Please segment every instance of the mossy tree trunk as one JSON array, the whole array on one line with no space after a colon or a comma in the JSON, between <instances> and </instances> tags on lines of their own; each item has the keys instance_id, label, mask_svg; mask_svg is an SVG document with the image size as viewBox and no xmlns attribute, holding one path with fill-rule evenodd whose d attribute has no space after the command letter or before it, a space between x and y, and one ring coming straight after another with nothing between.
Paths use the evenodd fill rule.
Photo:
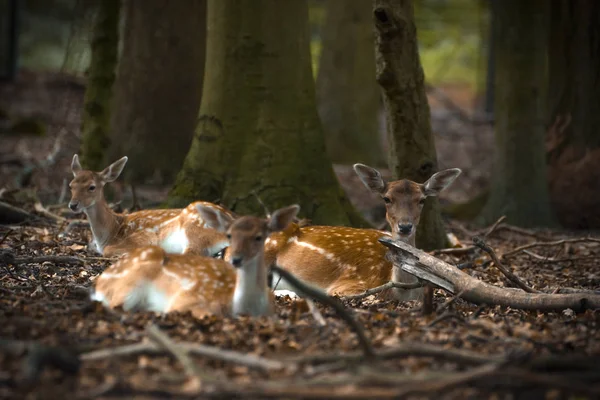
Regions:
<instances>
[{"instance_id":1,"label":"mossy tree trunk","mask_svg":"<svg viewBox=\"0 0 600 400\"><path fill-rule=\"evenodd\" d=\"M327 150L332 162L348 164L359 162L380 167L385 159L381 148L378 130L378 114L381 93L375 78L374 36L371 13L372 5L368 0L328 0L325 21L322 31L322 47L316 85L317 101L319 113L325 132Z\"/></svg>"},{"instance_id":2,"label":"mossy tree trunk","mask_svg":"<svg viewBox=\"0 0 600 400\"><path fill-rule=\"evenodd\" d=\"M389 165L394 178L406 178L422 184L437 171L437 159L430 119L430 111L424 83L424 73L419 56L412 0L375 0L373 13L376 31L376 78L382 89L386 114L389 143ZM427 250L444 247L447 241L437 198L429 197L424 207L417 232L416 245L420 248Z\"/></svg>"},{"instance_id":3,"label":"mossy tree trunk","mask_svg":"<svg viewBox=\"0 0 600 400\"><path fill-rule=\"evenodd\" d=\"M121 0L106 0L98 3L98 12L94 24L91 46L91 60L87 75L87 82L84 103L82 123L81 161L85 168L100 170L104 168L104 155L109 143L109 125L111 109L112 92L118 58L119 26L119 20L121 4Z\"/></svg>"},{"instance_id":4,"label":"mossy tree trunk","mask_svg":"<svg viewBox=\"0 0 600 400\"><path fill-rule=\"evenodd\" d=\"M490 223L505 214L509 223L525 227L552 226L554 221L549 199L546 175L544 118L545 114L546 60L548 4L546 0L503 0L500 6L495 9L495 21L494 26L496 37L500 38L495 44L496 73L495 78L495 132L496 144L495 161L490 196L481 214L481 222Z\"/></svg>"},{"instance_id":5,"label":"mossy tree trunk","mask_svg":"<svg viewBox=\"0 0 600 400\"><path fill-rule=\"evenodd\" d=\"M551 4L550 18L549 73L549 103L550 125L559 119L571 122L562 124L564 129L549 137L549 152L548 156L550 193L553 206L562 225L571 228L589 229L600 228L600 159L600 58L600 2L591 0L568 1L564 0L553 0Z\"/></svg>"},{"instance_id":6,"label":"mossy tree trunk","mask_svg":"<svg viewBox=\"0 0 600 400\"><path fill-rule=\"evenodd\" d=\"M210 0L208 7L208 35L206 75L199 120L191 147L170 195L170 205L180 206L197 199L213 201L218 200L240 214L265 214L252 192L256 193L271 210L288 204L299 203L303 217L312 219L314 223L337 225L361 222L346 199L336 179L326 153L322 128L317 114L309 48L307 2L298 0Z\"/></svg>"},{"instance_id":7,"label":"mossy tree trunk","mask_svg":"<svg viewBox=\"0 0 600 400\"><path fill-rule=\"evenodd\" d=\"M115 97L111 123L111 144L108 154L110 161L128 155L129 161L124 173L127 180L134 182L153 182L160 183L172 181L180 169L192 138L199 108L203 75L206 32L206 0L175 1L163 0L124 0L125 23L123 45L115 87Z\"/></svg>"}]
</instances>

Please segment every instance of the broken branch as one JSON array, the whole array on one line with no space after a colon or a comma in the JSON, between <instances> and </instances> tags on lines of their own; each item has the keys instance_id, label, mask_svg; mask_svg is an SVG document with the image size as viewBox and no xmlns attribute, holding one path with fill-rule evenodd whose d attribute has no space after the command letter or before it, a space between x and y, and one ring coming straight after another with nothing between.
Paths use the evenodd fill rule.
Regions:
<instances>
[{"instance_id":1,"label":"broken branch","mask_svg":"<svg viewBox=\"0 0 600 400\"><path fill-rule=\"evenodd\" d=\"M407 289L412 289L419 288L423 286L423 284L419 282L411 283L403 283L390 281L386 283L377 287L373 288L367 290L362 293L354 295L350 295L339 298L345 300L349 300L362 299L374 294L376 294L386 290L394 288Z\"/></svg>"}]
</instances>

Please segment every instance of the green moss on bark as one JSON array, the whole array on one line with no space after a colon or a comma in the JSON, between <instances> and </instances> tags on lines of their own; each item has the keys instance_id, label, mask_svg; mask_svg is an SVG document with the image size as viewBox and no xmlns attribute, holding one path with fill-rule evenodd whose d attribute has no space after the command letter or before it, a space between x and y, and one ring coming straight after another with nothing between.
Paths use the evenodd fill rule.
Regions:
<instances>
[{"instance_id":1,"label":"green moss on bark","mask_svg":"<svg viewBox=\"0 0 600 400\"><path fill-rule=\"evenodd\" d=\"M271 210L297 202L302 207L301 215L319 224L346 225L352 223L365 224L345 198L335 177L332 166L326 155L323 133L316 110L314 88L310 59L307 3L302 1L250 0L209 0L208 13L208 32L206 73L200 113L191 147L169 197L170 206L181 205L198 199L219 200L239 214L260 214L264 212L253 193L257 194ZM294 18L280 18L283 14Z\"/></svg>"},{"instance_id":2,"label":"green moss on bark","mask_svg":"<svg viewBox=\"0 0 600 400\"><path fill-rule=\"evenodd\" d=\"M106 0L99 3L99 11L96 17L91 46L92 51L84 102L82 125L81 161L84 167L94 170L101 170L104 166L105 161L104 157L106 149L110 143L108 134L110 117L112 92L118 56L119 29L118 28L121 2L117 0Z\"/></svg>"}]
</instances>

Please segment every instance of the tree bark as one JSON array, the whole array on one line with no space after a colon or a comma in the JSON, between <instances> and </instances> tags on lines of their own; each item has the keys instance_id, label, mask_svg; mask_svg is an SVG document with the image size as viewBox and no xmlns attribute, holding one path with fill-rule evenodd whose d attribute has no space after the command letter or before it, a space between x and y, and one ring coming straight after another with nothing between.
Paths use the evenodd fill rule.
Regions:
<instances>
[{"instance_id":1,"label":"tree bark","mask_svg":"<svg viewBox=\"0 0 600 400\"><path fill-rule=\"evenodd\" d=\"M460 297L465 300L477 304L485 304L489 306L497 305L510 307L516 309L546 311L561 311L569 308L575 311L584 311L588 309L600 309L600 295L587 292L583 293L563 294L533 293L527 293L519 289L497 287L474 278L454 266L449 264L414 247L400 241L395 241L390 238L384 237L379 241L390 249L391 260L396 265L422 279L439 286L453 294L461 293Z\"/></svg>"},{"instance_id":2,"label":"tree bark","mask_svg":"<svg viewBox=\"0 0 600 400\"><path fill-rule=\"evenodd\" d=\"M532 0L524 2L519 0L503 0L500 7L495 8L495 37L500 38L496 43L495 129L496 147L495 161L490 196L482 212L480 220L489 224L505 214L509 223L523 227L552 226L555 222L550 202L546 176L544 137L544 129L546 73L546 58L548 3L544 0Z\"/></svg>"},{"instance_id":3,"label":"tree bark","mask_svg":"<svg viewBox=\"0 0 600 400\"><path fill-rule=\"evenodd\" d=\"M567 1L561 0L552 0L551 5L548 55L549 65L549 113L551 126L556 120L570 120L561 131L551 130L548 140L548 166L550 193L553 206L562 225L569 228L582 229L600 228L600 217L598 213L600 206L600 152L600 112L600 40L600 3L592 0Z\"/></svg>"},{"instance_id":4,"label":"tree bark","mask_svg":"<svg viewBox=\"0 0 600 400\"><path fill-rule=\"evenodd\" d=\"M257 194L267 206L273 209L295 203L300 204L303 216L319 224L342 225L362 221L346 199L335 177L331 163L327 159L322 128L317 114L309 48L307 2L297 0L209 0L208 15L208 34L206 75L199 121L191 147L170 195L170 205L179 206L196 199L218 200L239 214L265 214L252 192Z\"/></svg>"},{"instance_id":5,"label":"tree bark","mask_svg":"<svg viewBox=\"0 0 600 400\"><path fill-rule=\"evenodd\" d=\"M384 159L378 132L378 112L380 104L380 89L375 80L375 65L373 29L371 15L372 3L364 0L327 0L326 17L322 32L322 47L316 85L317 101L319 113L325 132L327 150L330 158L334 163L349 164L359 162L380 167Z\"/></svg>"},{"instance_id":6,"label":"tree bark","mask_svg":"<svg viewBox=\"0 0 600 400\"><path fill-rule=\"evenodd\" d=\"M430 111L424 84L424 73L420 61L412 0L374 0L374 17L376 32L376 78L382 89L386 114L390 152L389 157L389 164L395 179L404 178L423 183L438 170L436 153L430 120ZM417 232L416 246L428 250L444 247L447 240L441 217L438 200L434 197L429 197L424 207Z\"/></svg>"},{"instance_id":7,"label":"tree bark","mask_svg":"<svg viewBox=\"0 0 600 400\"><path fill-rule=\"evenodd\" d=\"M206 29L206 0L179 1L157 0L124 0L125 26L122 51L115 88L115 98L111 126L111 144L108 154L110 161L128 155L129 162L124 174L128 181L139 182L154 180L157 184L172 180L181 167L192 137L199 107L203 75Z\"/></svg>"},{"instance_id":8,"label":"tree bark","mask_svg":"<svg viewBox=\"0 0 600 400\"><path fill-rule=\"evenodd\" d=\"M117 64L118 56L120 0L107 0L99 2L98 13L95 21L91 46L91 58L84 101L82 125L81 161L85 168L98 171L104 168L104 156L109 143L109 126L111 110L112 91L115 78L115 71Z\"/></svg>"}]
</instances>

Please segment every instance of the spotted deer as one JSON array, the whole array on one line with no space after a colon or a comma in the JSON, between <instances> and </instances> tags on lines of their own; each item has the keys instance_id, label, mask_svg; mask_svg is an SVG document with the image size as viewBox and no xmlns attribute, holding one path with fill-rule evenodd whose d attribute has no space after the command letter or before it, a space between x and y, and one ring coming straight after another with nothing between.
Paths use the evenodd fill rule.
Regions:
<instances>
[{"instance_id":1,"label":"spotted deer","mask_svg":"<svg viewBox=\"0 0 600 400\"><path fill-rule=\"evenodd\" d=\"M167 252L176 254L189 253L211 256L217 255L227 247L226 237L221 233L207 227L205 222L197 211L199 205L232 215L229 211L218 205L207 202L195 202L182 209L162 209L144 210L127 214L116 214L108 205L105 199L103 190L105 185L116 180L123 170L128 159L124 157L113 163L100 172L85 170L81 167L77 153L75 154L71 166L74 179L70 182L71 196L69 207L74 212L84 212L88 218L95 245L99 253L107 256L120 255L137 247L148 245L158 245Z\"/></svg>"},{"instance_id":2,"label":"spotted deer","mask_svg":"<svg viewBox=\"0 0 600 400\"><path fill-rule=\"evenodd\" d=\"M214 258L190 254L168 254L159 246L146 246L133 250L103 272L97 279L92 299L103 303L109 307L121 306L128 311L152 311L160 313L191 311L197 318L207 314L223 314L260 316L272 314L273 308L273 295L268 286L268 267L264 259L264 247L267 237L272 233L285 229L299 211L299 206L294 205L277 210L268 218L246 216L235 219L228 213L216 208L199 204L196 209L210 227L226 234L229 241L228 257L230 262Z\"/></svg>"},{"instance_id":3,"label":"spotted deer","mask_svg":"<svg viewBox=\"0 0 600 400\"><path fill-rule=\"evenodd\" d=\"M425 199L429 196L435 196L451 184L461 171L457 169L450 169L436 173L426 182L421 184L405 179L385 183L377 170L362 164L355 164L354 169L366 187L380 195L386 204L386 218L392 230L391 234L380 230L327 226L314 226L300 227L293 223L285 230L271 236L266 243L266 254L267 262L274 263L291 272L299 278L324 290L329 294L350 295L360 293L370 288L376 287L391 281L405 283L412 283L418 281L414 276L394 267L386 258L387 249L377 240L384 236L390 236L414 246L416 231ZM384 297L393 297L402 301L422 299L423 288L407 289L397 289L383 293ZM283 282L279 282L279 277L274 274L272 284L274 288L282 293L294 290Z\"/></svg>"}]
</instances>

